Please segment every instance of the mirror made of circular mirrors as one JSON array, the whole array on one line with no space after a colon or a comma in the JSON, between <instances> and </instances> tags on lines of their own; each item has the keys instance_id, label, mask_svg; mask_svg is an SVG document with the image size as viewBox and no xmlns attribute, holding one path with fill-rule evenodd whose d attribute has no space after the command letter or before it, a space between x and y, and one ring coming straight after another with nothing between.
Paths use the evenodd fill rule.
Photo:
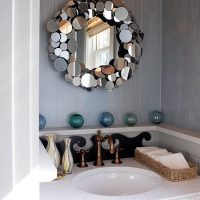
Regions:
<instances>
[{"instance_id":1,"label":"mirror made of circular mirrors","mask_svg":"<svg viewBox=\"0 0 200 200\"><path fill-rule=\"evenodd\" d=\"M80 87L88 91L93 91L94 88L106 88L109 92L122 85L132 77L142 55L142 42L144 38L144 34L140 29L131 11L129 10L127 5L121 0L111 0L113 1L100 0L94 1L90 0L84 1L68 0L65 6L60 11L56 12L53 18L47 22L46 29L50 33L49 46L49 58L53 61L54 67L58 72L65 72L65 80L72 83L75 87Z\"/></svg>"}]
</instances>

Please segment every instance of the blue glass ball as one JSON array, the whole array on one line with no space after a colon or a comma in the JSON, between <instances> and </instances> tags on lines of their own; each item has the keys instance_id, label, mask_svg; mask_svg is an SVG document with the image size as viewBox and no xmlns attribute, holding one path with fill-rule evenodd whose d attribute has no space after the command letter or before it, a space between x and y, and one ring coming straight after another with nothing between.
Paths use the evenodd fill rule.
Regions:
<instances>
[{"instance_id":1,"label":"blue glass ball","mask_svg":"<svg viewBox=\"0 0 200 200\"><path fill-rule=\"evenodd\" d=\"M124 119L124 123L129 126L134 126L137 122L137 116L133 113L126 113Z\"/></svg>"},{"instance_id":2,"label":"blue glass ball","mask_svg":"<svg viewBox=\"0 0 200 200\"><path fill-rule=\"evenodd\" d=\"M78 114L72 114L69 119L69 123L71 127L75 128L79 128L83 126L84 122L84 119L82 115Z\"/></svg>"},{"instance_id":3,"label":"blue glass ball","mask_svg":"<svg viewBox=\"0 0 200 200\"><path fill-rule=\"evenodd\" d=\"M109 126L113 125L114 121L114 117L111 113L107 112L103 112L102 114L101 112L100 119L100 124L105 127L109 127Z\"/></svg>"},{"instance_id":4,"label":"blue glass ball","mask_svg":"<svg viewBox=\"0 0 200 200\"><path fill-rule=\"evenodd\" d=\"M46 125L46 120L44 116L40 114L39 115L39 130L43 129Z\"/></svg>"},{"instance_id":5,"label":"blue glass ball","mask_svg":"<svg viewBox=\"0 0 200 200\"><path fill-rule=\"evenodd\" d=\"M164 118L164 114L161 112L157 111L153 111L149 114L149 118L150 122L157 125L163 122Z\"/></svg>"}]
</instances>

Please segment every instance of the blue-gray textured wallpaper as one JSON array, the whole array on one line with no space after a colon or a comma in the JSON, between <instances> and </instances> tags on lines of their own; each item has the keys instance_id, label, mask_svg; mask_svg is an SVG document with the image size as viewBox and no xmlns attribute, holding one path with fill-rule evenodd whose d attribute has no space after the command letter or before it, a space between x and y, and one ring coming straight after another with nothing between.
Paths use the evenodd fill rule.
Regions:
<instances>
[{"instance_id":1,"label":"blue-gray textured wallpaper","mask_svg":"<svg viewBox=\"0 0 200 200\"><path fill-rule=\"evenodd\" d=\"M200 0L176 0L174 1L163 1L163 58L162 81L162 108L166 115L165 119L166 123L179 127L193 130L200 131L200 8Z\"/></svg>"},{"instance_id":2,"label":"blue-gray textured wallpaper","mask_svg":"<svg viewBox=\"0 0 200 200\"><path fill-rule=\"evenodd\" d=\"M66 1L62 0L41 0L41 25L40 48L40 112L46 117L47 121L46 127L64 127L68 126L66 119L70 113L77 112L83 115L85 120L85 126L98 126L98 116L103 111L108 111L114 114L115 120L114 126L123 124L123 114L127 112L134 112L138 117L138 123L147 123L149 111L161 108L161 78L162 56L162 1L154 0L131 0L125 1L133 12L145 35L144 45L143 43L144 51L138 70L136 70L133 78L125 83L125 85L111 92L104 90L98 89L90 93L75 87L64 81L64 75L54 70L52 62L48 59L48 41L49 35L45 29L45 25L48 20L51 19L54 13L63 6Z\"/></svg>"}]
</instances>

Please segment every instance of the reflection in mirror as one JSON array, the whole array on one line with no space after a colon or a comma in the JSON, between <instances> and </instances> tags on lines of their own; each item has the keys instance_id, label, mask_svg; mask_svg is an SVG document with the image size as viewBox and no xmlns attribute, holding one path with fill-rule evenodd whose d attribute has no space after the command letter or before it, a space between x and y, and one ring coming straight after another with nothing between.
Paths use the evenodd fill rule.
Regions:
<instances>
[{"instance_id":1,"label":"reflection in mirror","mask_svg":"<svg viewBox=\"0 0 200 200\"><path fill-rule=\"evenodd\" d=\"M98 67L103 65L107 65L110 61L110 60L114 58L116 54L114 51L116 44L115 38L114 27L109 25L101 20L99 17L94 17L90 19L85 27L77 33L77 39L79 46L77 53L77 58L78 62L87 64L86 65L86 69L87 68L91 70Z\"/></svg>"}]
</instances>

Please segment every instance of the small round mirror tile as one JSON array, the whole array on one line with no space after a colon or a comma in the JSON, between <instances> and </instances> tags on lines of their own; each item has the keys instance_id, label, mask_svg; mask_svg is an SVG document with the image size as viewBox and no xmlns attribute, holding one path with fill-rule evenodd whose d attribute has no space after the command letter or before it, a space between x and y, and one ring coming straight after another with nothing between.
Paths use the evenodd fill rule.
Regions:
<instances>
[{"instance_id":1,"label":"small round mirror tile","mask_svg":"<svg viewBox=\"0 0 200 200\"><path fill-rule=\"evenodd\" d=\"M63 20L59 22L59 29L62 33L67 34L71 32L72 31L72 27L71 23L67 20Z\"/></svg>"},{"instance_id":2,"label":"small round mirror tile","mask_svg":"<svg viewBox=\"0 0 200 200\"><path fill-rule=\"evenodd\" d=\"M59 27L59 22L53 19L49 21L48 22L46 26L46 27L48 31L48 32L53 33L57 31L58 31Z\"/></svg>"},{"instance_id":3,"label":"small round mirror tile","mask_svg":"<svg viewBox=\"0 0 200 200\"><path fill-rule=\"evenodd\" d=\"M86 2L80 2L78 6L78 7L82 12L86 12L88 10L88 6Z\"/></svg>"},{"instance_id":4,"label":"small round mirror tile","mask_svg":"<svg viewBox=\"0 0 200 200\"><path fill-rule=\"evenodd\" d=\"M63 51L67 50L67 43L61 43L60 46L61 50Z\"/></svg>"},{"instance_id":5,"label":"small round mirror tile","mask_svg":"<svg viewBox=\"0 0 200 200\"><path fill-rule=\"evenodd\" d=\"M105 85L105 88L110 91L114 88L114 83L111 81L107 81Z\"/></svg>"},{"instance_id":6,"label":"small round mirror tile","mask_svg":"<svg viewBox=\"0 0 200 200\"><path fill-rule=\"evenodd\" d=\"M131 56L128 54L127 53L124 57L127 62L130 63L131 63Z\"/></svg>"},{"instance_id":7,"label":"small round mirror tile","mask_svg":"<svg viewBox=\"0 0 200 200\"><path fill-rule=\"evenodd\" d=\"M123 20L127 19L128 15L128 13L127 9L123 7L118 7L120 8L117 8L115 12L115 16L119 21L123 21Z\"/></svg>"},{"instance_id":8,"label":"small round mirror tile","mask_svg":"<svg viewBox=\"0 0 200 200\"><path fill-rule=\"evenodd\" d=\"M105 78L99 78L98 80L97 78L97 83L99 87L105 87L105 86L107 82Z\"/></svg>"},{"instance_id":9,"label":"small round mirror tile","mask_svg":"<svg viewBox=\"0 0 200 200\"><path fill-rule=\"evenodd\" d=\"M97 2L96 6L97 12L101 12L101 14L104 10L104 6L105 7L103 2L99 1L100 2Z\"/></svg>"},{"instance_id":10,"label":"small round mirror tile","mask_svg":"<svg viewBox=\"0 0 200 200\"><path fill-rule=\"evenodd\" d=\"M89 88L93 87L94 83L95 85L95 80L94 76L88 73L87 73L83 75L81 79L81 83L83 87Z\"/></svg>"},{"instance_id":11,"label":"small round mirror tile","mask_svg":"<svg viewBox=\"0 0 200 200\"><path fill-rule=\"evenodd\" d=\"M127 61L123 58L117 58L116 60L115 58L114 65L115 69L119 71L120 71L125 67L127 66Z\"/></svg>"},{"instance_id":12,"label":"small round mirror tile","mask_svg":"<svg viewBox=\"0 0 200 200\"><path fill-rule=\"evenodd\" d=\"M69 74L66 74L65 77L65 81L70 82L72 82L74 77Z\"/></svg>"},{"instance_id":13,"label":"small round mirror tile","mask_svg":"<svg viewBox=\"0 0 200 200\"><path fill-rule=\"evenodd\" d=\"M122 86L124 84L125 80L122 78L118 78L116 81L116 85L118 86Z\"/></svg>"},{"instance_id":14,"label":"small round mirror tile","mask_svg":"<svg viewBox=\"0 0 200 200\"><path fill-rule=\"evenodd\" d=\"M113 5L112 1L106 1L105 5L105 9L108 11L112 11L114 5Z\"/></svg>"},{"instance_id":15,"label":"small round mirror tile","mask_svg":"<svg viewBox=\"0 0 200 200\"><path fill-rule=\"evenodd\" d=\"M56 48L54 51L54 52L56 56L60 56L60 55L62 52L63 51L59 48Z\"/></svg>"},{"instance_id":16,"label":"small round mirror tile","mask_svg":"<svg viewBox=\"0 0 200 200\"><path fill-rule=\"evenodd\" d=\"M60 42L62 43L67 41L67 35L63 33L60 33Z\"/></svg>"},{"instance_id":17,"label":"small round mirror tile","mask_svg":"<svg viewBox=\"0 0 200 200\"><path fill-rule=\"evenodd\" d=\"M123 30L128 30L129 29L128 25L124 24L123 23L120 27L121 32Z\"/></svg>"},{"instance_id":18,"label":"small round mirror tile","mask_svg":"<svg viewBox=\"0 0 200 200\"><path fill-rule=\"evenodd\" d=\"M101 70L104 75L110 75L114 73L115 71L114 67L111 65L105 65L107 66L103 66L102 65Z\"/></svg>"},{"instance_id":19,"label":"small round mirror tile","mask_svg":"<svg viewBox=\"0 0 200 200\"><path fill-rule=\"evenodd\" d=\"M57 57L54 53L50 53L50 55L49 55L51 60L55 61L57 58Z\"/></svg>"},{"instance_id":20,"label":"small round mirror tile","mask_svg":"<svg viewBox=\"0 0 200 200\"><path fill-rule=\"evenodd\" d=\"M60 17L61 11L60 10L56 12L53 17L55 18Z\"/></svg>"},{"instance_id":21,"label":"small round mirror tile","mask_svg":"<svg viewBox=\"0 0 200 200\"><path fill-rule=\"evenodd\" d=\"M108 80L114 82L116 79L116 74L112 73L114 74L108 75Z\"/></svg>"},{"instance_id":22,"label":"small round mirror tile","mask_svg":"<svg viewBox=\"0 0 200 200\"><path fill-rule=\"evenodd\" d=\"M74 7L72 6L76 5L75 1L73 0L68 0L67 4L65 5L68 7Z\"/></svg>"},{"instance_id":23,"label":"small round mirror tile","mask_svg":"<svg viewBox=\"0 0 200 200\"><path fill-rule=\"evenodd\" d=\"M79 75L81 72L81 68L80 64L76 62L73 62L68 65L67 70L70 75L76 77L74 76L79 76Z\"/></svg>"},{"instance_id":24,"label":"small round mirror tile","mask_svg":"<svg viewBox=\"0 0 200 200\"><path fill-rule=\"evenodd\" d=\"M70 55L68 51L62 51L60 55L60 57L65 58L65 60L69 60Z\"/></svg>"},{"instance_id":25,"label":"small round mirror tile","mask_svg":"<svg viewBox=\"0 0 200 200\"><path fill-rule=\"evenodd\" d=\"M95 9L95 4L92 2L89 3L89 8L93 10Z\"/></svg>"},{"instance_id":26,"label":"small round mirror tile","mask_svg":"<svg viewBox=\"0 0 200 200\"><path fill-rule=\"evenodd\" d=\"M81 85L81 78L79 77L74 77L73 80L73 85L77 87Z\"/></svg>"},{"instance_id":27,"label":"small round mirror tile","mask_svg":"<svg viewBox=\"0 0 200 200\"><path fill-rule=\"evenodd\" d=\"M126 80L130 79L132 75L132 71L130 67L124 67L126 68L122 69L121 75L124 80Z\"/></svg>"},{"instance_id":28,"label":"small round mirror tile","mask_svg":"<svg viewBox=\"0 0 200 200\"><path fill-rule=\"evenodd\" d=\"M60 34L57 32L55 32L51 34L51 40L54 42L59 42L61 38Z\"/></svg>"},{"instance_id":29,"label":"small round mirror tile","mask_svg":"<svg viewBox=\"0 0 200 200\"><path fill-rule=\"evenodd\" d=\"M70 53L75 53L78 47L78 46L77 42L73 39L71 39L70 41L69 39L68 45L68 49Z\"/></svg>"},{"instance_id":30,"label":"small round mirror tile","mask_svg":"<svg viewBox=\"0 0 200 200\"><path fill-rule=\"evenodd\" d=\"M65 11L61 13L60 16L62 19L63 20L67 20L68 18L68 16L66 12Z\"/></svg>"},{"instance_id":31,"label":"small round mirror tile","mask_svg":"<svg viewBox=\"0 0 200 200\"><path fill-rule=\"evenodd\" d=\"M49 46L49 53L54 53L55 48L50 45Z\"/></svg>"},{"instance_id":32,"label":"small round mirror tile","mask_svg":"<svg viewBox=\"0 0 200 200\"><path fill-rule=\"evenodd\" d=\"M74 18L77 14L77 12L76 8L70 7L72 8L68 7L70 8L67 8L67 15L72 18L73 16Z\"/></svg>"},{"instance_id":33,"label":"small round mirror tile","mask_svg":"<svg viewBox=\"0 0 200 200\"><path fill-rule=\"evenodd\" d=\"M121 0L112 0L112 1L116 7L123 7L124 6L124 2Z\"/></svg>"},{"instance_id":34,"label":"small round mirror tile","mask_svg":"<svg viewBox=\"0 0 200 200\"><path fill-rule=\"evenodd\" d=\"M86 23L86 21L84 17L80 16L79 16L75 18L72 23L73 27L75 30L79 30L83 29Z\"/></svg>"},{"instance_id":35,"label":"small round mirror tile","mask_svg":"<svg viewBox=\"0 0 200 200\"><path fill-rule=\"evenodd\" d=\"M67 68L67 61L63 58L60 57L58 58L54 61L54 66L57 71L62 72L66 70Z\"/></svg>"},{"instance_id":36,"label":"small round mirror tile","mask_svg":"<svg viewBox=\"0 0 200 200\"><path fill-rule=\"evenodd\" d=\"M51 41L51 45L54 49L55 48L59 47L60 43L61 42L55 42Z\"/></svg>"},{"instance_id":37,"label":"small round mirror tile","mask_svg":"<svg viewBox=\"0 0 200 200\"><path fill-rule=\"evenodd\" d=\"M96 68L95 71L95 75L100 78L105 78L105 76L102 72L102 68L100 67L98 68Z\"/></svg>"},{"instance_id":38,"label":"small round mirror tile","mask_svg":"<svg viewBox=\"0 0 200 200\"><path fill-rule=\"evenodd\" d=\"M132 33L128 30L122 30L119 35L121 42L126 43L130 42L132 38Z\"/></svg>"}]
</instances>

